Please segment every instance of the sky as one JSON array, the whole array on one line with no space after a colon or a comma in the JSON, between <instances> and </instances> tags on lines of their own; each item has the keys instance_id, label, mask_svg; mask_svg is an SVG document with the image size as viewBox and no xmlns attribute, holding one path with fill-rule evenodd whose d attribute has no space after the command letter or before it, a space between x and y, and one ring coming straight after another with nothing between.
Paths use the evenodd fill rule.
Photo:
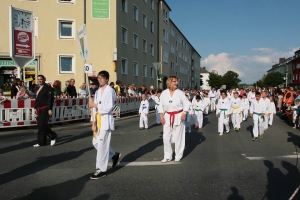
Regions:
<instances>
[{"instance_id":1,"label":"sky","mask_svg":"<svg viewBox=\"0 0 300 200\"><path fill-rule=\"evenodd\" d=\"M293 56L295 51L300 48L300 0L183 0L166 0L169 6L172 10L169 15L171 19L181 31L201 56L201 67L205 66L208 71L215 70L222 75L230 70L238 73L242 83L252 84L261 78L281 58L287 58Z\"/></svg>"}]
</instances>

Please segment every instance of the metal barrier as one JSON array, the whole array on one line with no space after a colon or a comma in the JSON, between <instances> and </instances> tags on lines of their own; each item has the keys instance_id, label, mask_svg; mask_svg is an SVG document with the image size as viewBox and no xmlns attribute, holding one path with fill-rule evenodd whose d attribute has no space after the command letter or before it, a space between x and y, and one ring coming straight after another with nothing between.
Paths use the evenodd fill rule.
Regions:
<instances>
[{"instance_id":1,"label":"metal barrier","mask_svg":"<svg viewBox=\"0 0 300 200\"><path fill-rule=\"evenodd\" d=\"M38 124L35 117L35 111L34 107L35 101L34 99L18 100L14 100L6 101L0 104L0 128L7 128L23 126L33 126ZM90 109L88 105L88 99L76 98L71 99L55 99L52 111L52 116L49 120L49 123L58 123L70 121L86 119L90 119ZM139 97L133 97L131 98L120 98L116 101L115 106L112 111L113 117L119 118L123 114L135 112L138 112L140 104L141 98ZM155 103L154 101L150 99L149 102L150 109L154 109Z\"/></svg>"}]
</instances>

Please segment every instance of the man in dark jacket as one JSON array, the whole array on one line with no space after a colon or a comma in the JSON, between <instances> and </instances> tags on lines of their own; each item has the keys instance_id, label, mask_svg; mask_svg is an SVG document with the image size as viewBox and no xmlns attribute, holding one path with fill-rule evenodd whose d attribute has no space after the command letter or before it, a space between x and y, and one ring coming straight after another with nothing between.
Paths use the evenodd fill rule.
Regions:
<instances>
[{"instance_id":1,"label":"man in dark jacket","mask_svg":"<svg viewBox=\"0 0 300 200\"><path fill-rule=\"evenodd\" d=\"M52 110L54 98L53 92L53 88L47 84L45 84L46 78L42 75L38 75L37 79L40 86L36 94L36 99L34 109L35 107L36 112L38 128L38 135L37 133L38 144L35 144L34 147L44 146L47 145L47 135L51 140L51 147L55 144L57 136L57 134L51 130L49 124L48 125L49 117L50 116L52 116Z\"/></svg>"}]
</instances>

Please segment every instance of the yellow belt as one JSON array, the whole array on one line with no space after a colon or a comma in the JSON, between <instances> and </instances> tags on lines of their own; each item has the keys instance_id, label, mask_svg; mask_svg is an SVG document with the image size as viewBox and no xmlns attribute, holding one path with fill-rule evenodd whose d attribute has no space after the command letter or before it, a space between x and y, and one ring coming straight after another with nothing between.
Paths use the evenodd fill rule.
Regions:
<instances>
[{"instance_id":1,"label":"yellow belt","mask_svg":"<svg viewBox=\"0 0 300 200\"><path fill-rule=\"evenodd\" d=\"M102 115L98 113L98 110L95 115L97 126L97 134L95 131L93 134L94 139L95 138L100 135L101 126L102 116Z\"/></svg>"}]
</instances>

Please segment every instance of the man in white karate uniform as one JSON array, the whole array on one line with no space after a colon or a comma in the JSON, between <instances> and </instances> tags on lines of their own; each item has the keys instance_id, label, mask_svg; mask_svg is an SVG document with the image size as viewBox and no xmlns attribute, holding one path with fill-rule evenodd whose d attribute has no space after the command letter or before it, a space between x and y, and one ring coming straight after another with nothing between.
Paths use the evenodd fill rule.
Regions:
<instances>
[{"instance_id":1,"label":"man in white karate uniform","mask_svg":"<svg viewBox=\"0 0 300 200\"><path fill-rule=\"evenodd\" d=\"M247 97L251 105L251 103L254 99L255 101L255 96L256 92L255 94L255 89L253 89L250 91L249 92Z\"/></svg>"},{"instance_id":2,"label":"man in white karate uniform","mask_svg":"<svg viewBox=\"0 0 300 200\"><path fill-rule=\"evenodd\" d=\"M267 97L267 92L263 91L261 94L261 97L265 103L266 110L265 115L264 128L265 132L268 128L268 123L270 114L271 106L270 100Z\"/></svg>"},{"instance_id":3,"label":"man in white karate uniform","mask_svg":"<svg viewBox=\"0 0 300 200\"><path fill-rule=\"evenodd\" d=\"M218 102L217 109L216 117L218 118L218 131L220 136L222 136L224 131L224 124L226 128L226 133L229 133L230 130L229 125L229 116L231 112L231 104L228 98L227 99L227 95L226 91L221 91L221 97Z\"/></svg>"},{"instance_id":4,"label":"man in white karate uniform","mask_svg":"<svg viewBox=\"0 0 300 200\"><path fill-rule=\"evenodd\" d=\"M114 124L114 119L112 113L116 99L116 94L113 88L108 85L109 77L109 73L106 71L100 71L98 74L98 80L100 88L95 92L94 102L91 98L89 105L93 110L92 121L92 129L94 133L93 136L93 144L97 151L96 162L96 170L94 174L89 178L95 180L106 176L108 162L111 158L113 162L112 167L115 167L118 163L121 154L113 151L113 150L110 146L111 136L111 132L115 129Z\"/></svg>"},{"instance_id":5,"label":"man in white karate uniform","mask_svg":"<svg viewBox=\"0 0 300 200\"><path fill-rule=\"evenodd\" d=\"M240 100L238 92L234 92L234 97L230 100L231 104L231 116L233 127L236 131L238 131L240 130L241 118L241 100Z\"/></svg>"},{"instance_id":6,"label":"man in white karate uniform","mask_svg":"<svg viewBox=\"0 0 300 200\"><path fill-rule=\"evenodd\" d=\"M261 93L260 92L256 92L255 98L256 99L251 102L250 111L250 116L253 117L253 123L254 121L253 130L253 136L252 140L255 141L256 141L258 137L261 138L263 138L264 128L264 124L265 118L264 118L266 110L266 108L265 103L261 97Z\"/></svg>"},{"instance_id":7,"label":"man in white karate uniform","mask_svg":"<svg viewBox=\"0 0 300 200\"><path fill-rule=\"evenodd\" d=\"M171 161L173 152L172 149L172 141L176 142L175 143L175 161L179 162L182 158L185 146L185 123L186 115L189 110L190 104L183 91L178 89L178 78L175 76L170 76L167 81L167 85L168 89L164 90L161 95L160 100L160 104L158 107L158 111L160 115L160 119L163 126L163 132L164 154L164 158L161 162L165 163Z\"/></svg>"},{"instance_id":8,"label":"man in white karate uniform","mask_svg":"<svg viewBox=\"0 0 300 200\"><path fill-rule=\"evenodd\" d=\"M249 101L248 101L246 93L244 95L243 93L242 102L242 107L241 105L242 109L242 112L243 116L242 120L244 121L247 120L249 111Z\"/></svg>"},{"instance_id":9,"label":"man in white karate uniform","mask_svg":"<svg viewBox=\"0 0 300 200\"><path fill-rule=\"evenodd\" d=\"M210 103L211 107L211 111L214 111L216 108L216 104L215 106L217 94L215 90L215 88L212 88L209 92L209 97L211 101L211 105Z\"/></svg>"},{"instance_id":10,"label":"man in white karate uniform","mask_svg":"<svg viewBox=\"0 0 300 200\"><path fill-rule=\"evenodd\" d=\"M159 115L158 110L157 108L160 103L160 96L162 92L161 88L160 90L159 88L156 92L156 94L152 94L151 97L151 99L155 101L156 118L156 124L159 125L161 124L160 120L160 116Z\"/></svg>"}]
</instances>

